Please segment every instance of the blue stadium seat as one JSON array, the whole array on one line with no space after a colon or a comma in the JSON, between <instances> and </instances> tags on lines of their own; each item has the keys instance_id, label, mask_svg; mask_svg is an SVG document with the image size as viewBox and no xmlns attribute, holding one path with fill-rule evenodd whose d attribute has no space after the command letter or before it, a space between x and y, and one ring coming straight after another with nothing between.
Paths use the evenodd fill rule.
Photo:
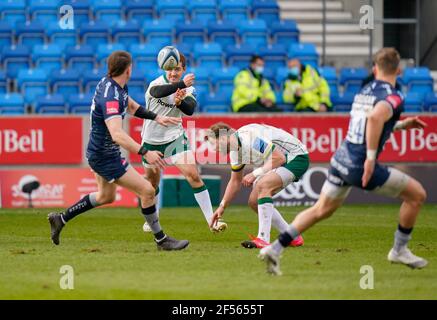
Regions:
<instances>
[{"instance_id":1,"label":"blue stadium seat","mask_svg":"<svg viewBox=\"0 0 437 320\"><path fill-rule=\"evenodd\" d=\"M280 20L279 15L280 10L276 0L254 0L252 3L252 11L254 18L263 20L269 25Z\"/></svg>"},{"instance_id":2,"label":"blue stadium seat","mask_svg":"<svg viewBox=\"0 0 437 320\"><path fill-rule=\"evenodd\" d=\"M90 0L63 0L61 4L59 5L69 5L73 8L74 12L74 25L75 27L79 26L84 23L86 23L90 21L91 11L92 13L91 9Z\"/></svg>"},{"instance_id":3,"label":"blue stadium seat","mask_svg":"<svg viewBox=\"0 0 437 320\"><path fill-rule=\"evenodd\" d=\"M233 87L234 79L236 75L240 70L241 69L234 67L225 68L221 68L213 70L211 74L211 83L214 85L216 93L224 90L233 89Z\"/></svg>"},{"instance_id":4,"label":"blue stadium seat","mask_svg":"<svg viewBox=\"0 0 437 320\"><path fill-rule=\"evenodd\" d=\"M280 44L273 44L263 47L259 48L258 54L264 58L266 65L267 69L271 69L275 70L281 67L285 67L288 59L287 53L287 49L284 45Z\"/></svg>"},{"instance_id":5,"label":"blue stadium seat","mask_svg":"<svg viewBox=\"0 0 437 320\"><path fill-rule=\"evenodd\" d=\"M24 22L28 20L26 12L26 0L9 0L7 1L2 1L2 4L0 6L0 16L1 20L8 22L14 25L18 22Z\"/></svg>"},{"instance_id":6,"label":"blue stadium seat","mask_svg":"<svg viewBox=\"0 0 437 320\"><path fill-rule=\"evenodd\" d=\"M248 67L251 56L255 54L256 51L254 46L253 46L249 44L238 44L236 45L232 45L227 47L226 50L226 58L228 65L241 68L246 68Z\"/></svg>"},{"instance_id":7,"label":"blue stadium seat","mask_svg":"<svg viewBox=\"0 0 437 320\"><path fill-rule=\"evenodd\" d=\"M90 21L89 23L85 23L80 26L79 30L79 34L82 40L82 44L91 45L95 50L99 44L105 44L110 42L109 26L106 22L102 21Z\"/></svg>"},{"instance_id":8,"label":"blue stadium seat","mask_svg":"<svg viewBox=\"0 0 437 320\"><path fill-rule=\"evenodd\" d=\"M249 6L249 0L220 0L218 5L222 15L223 20L230 20L237 21L246 20L250 17Z\"/></svg>"},{"instance_id":9,"label":"blue stadium seat","mask_svg":"<svg viewBox=\"0 0 437 320\"><path fill-rule=\"evenodd\" d=\"M134 68L138 68L142 70L156 69L158 66L157 61L157 57L158 53L162 46L153 44L135 44L130 46L129 51L133 57L134 63Z\"/></svg>"},{"instance_id":10,"label":"blue stadium seat","mask_svg":"<svg viewBox=\"0 0 437 320\"><path fill-rule=\"evenodd\" d=\"M341 112L349 112L351 109L352 104L354 100L355 94L351 92L345 92L341 95L335 95L331 97L334 108L334 111Z\"/></svg>"},{"instance_id":11,"label":"blue stadium seat","mask_svg":"<svg viewBox=\"0 0 437 320\"><path fill-rule=\"evenodd\" d=\"M194 45L193 52L197 65L206 68L214 69L222 66L224 61L223 56L222 48L220 44L214 43L199 43Z\"/></svg>"},{"instance_id":12,"label":"blue stadium seat","mask_svg":"<svg viewBox=\"0 0 437 320\"><path fill-rule=\"evenodd\" d=\"M113 44L102 44L98 45L96 54L96 58L97 62L101 65L106 65L107 63L107 59L112 52L120 50L126 51L126 47L122 44L116 43Z\"/></svg>"},{"instance_id":13,"label":"blue stadium seat","mask_svg":"<svg viewBox=\"0 0 437 320\"><path fill-rule=\"evenodd\" d=\"M73 46L80 42L78 40L77 34L75 29L61 29L58 22L52 22L47 25L46 29L46 33L51 43L60 46L63 51L67 46Z\"/></svg>"},{"instance_id":14,"label":"blue stadium seat","mask_svg":"<svg viewBox=\"0 0 437 320\"><path fill-rule=\"evenodd\" d=\"M112 28L112 37L114 42L122 44L127 47L133 44L142 42L142 34L138 22L134 20L132 21L119 20Z\"/></svg>"},{"instance_id":15,"label":"blue stadium seat","mask_svg":"<svg viewBox=\"0 0 437 320\"><path fill-rule=\"evenodd\" d=\"M54 93L59 93L64 95L65 98L73 94L79 94L81 90L80 71L76 69L72 69L68 69L54 70L51 75L50 80L50 84Z\"/></svg>"},{"instance_id":16,"label":"blue stadium seat","mask_svg":"<svg viewBox=\"0 0 437 320\"><path fill-rule=\"evenodd\" d=\"M194 44L195 43L202 43L206 41L205 29L203 24L199 22L194 22L187 21L183 22L176 23L175 30L175 35L177 43L183 43L185 42Z\"/></svg>"},{"instance_id":17,"label":"blue stadium seat","mask_svg":"<svg viewBox=\"0 0 437 320\"><path fill-rule=\"evenodd\" d=\"M433 93L429 93L425 96L424 107L425 111L433 112L437 112L437 93L435 92L431 92Z\"/></svg>"},{"instance_id":18,"label":"blue stadium seat","mask_svg":"<svg viewBox=\"0 0 437 320\"><path fill-rule=\"evenodd\" d=\"M7 92L8 86L6 75L1 69L0 72L0 94L3 94Z\"/></svg>"},{"instance_id":19,"label":"blue stadium seat","mask_svg":"<svg viewBox=\"0 0 437 320\"><path fill-rule=\"evenodd\" d=\"M143 70L145 72L146 82L149 83L165 73L165 71L161 69L157 68L157 66L154 67L154 68Z\"/></svg>"},{"instance_id":20,"label":"blue stadium seat","mask_svg":"<svg viewBox=\"0 0 437 320\"><path fill-rule=\"evenodd\" d=\"M25 113L25 109L24 100L21 94L15 93L11 93L9 94L0 94L0 114L23 114Z\"/></svg>"},{"instance_id":21,"label":"blue stadium seat","mask_svg":"<svg viewBox=\"0 0 437 320\"><path fill-rule=\"evenodd\" d=\"M121 0L96 0L98 1L93 1L92 8L96 19L104 21L107 21L110 26L117 21L123 18L121 14L122 10L121 9Z\"/></svg>"},{"instance_id":22,"label":"blue stadium seat","mask_svg":"<svg viewBox=\"0 0 437 320\"><path fill-rule=\"evenodd\" d=\"M158 0L155 5L156 11L160 19L171 20L176 21L180 20L184 21L184 20L188 19L188 14L186 9L185 0Z\"/></svg>"},{"instance_id":23,"label":"blue stadium seat","mask_svg":"<svg viewBox=\"0 0 437 320\"><path fill-rule=\"evenodd\" d=\"M225 21L219 20L221 21L213 21L209 22L207 30L209 39L211 42L215 42L220 44L224 48L230 45L235 45L238 41L238 34L236 30L236 24L232 21Z\"/></svg>"},{"instance_id":24,"label":"blue stadium seat","mask_svg":"<svg viewBox=\"0 0 437 320\"><path fill-rule=\"evenodd\" d=\"M336 72L336 69L333 67L325 66L323 67L319 67L318 69L319 73L327 82L330 88L330 91L331 95L338 95L338 80Z\"/></svg>"},{"instance_id":25,"label":"blue stadium seat","mask_svg":"<svg viewBox=\"0 0 437 320\"><path fill-rule=\"evenodd\" d=\"M28 47L24 45L12 45L10 46L6 46L2 48L1 55L1 60L3 67L6 71L7 78L16 78L19 70L25 68L29 68L31 63L29 55L31 54Z\"/></svg>"},{"instance_id":26,"label":"blue stadium seat","mask_svg":"<svg viewBox=\"0 0 437 320\"><path fill-rule=\"evenodd\" d=\"M162 46L168 45L175 42L173 35L173 29L175 22L171 20L161 19L155 19L151 21L145 21L143 25L143 33L147 42Z\"/></svg>"},{"instance_id":27,"label":"blue stadium seat","mask_svg":"<svg viewBox=\"0 0 437 320\"><path fill-rule=\"evenodd\" d=\"M142 94L144 95L146 91L146 76L144 71L138 68L133 68L132 74L128 84L129 92L130 95L135 94Z\"/></svg>"},{"instance_id":28,"label":"blue stadium seat","mask_svg":"<svg viewBox=\"0 0 437 320\"><path fill-rule=\"evenodd\" d=\"M289 57L292 58L296 58L300 60L303 64L309 64L317 69L318 65L318 56L315 45L311 43L292 43L289 48Z\"/></svg>"},{"instance_id":29,"label":"blue stadium seat","mask_svg":"<svg viewBox=\"0 0 437 320\"><path fill-rule=\"evenodd\" d=\"M279 89L281 86L281 84L276 84L275 79L276 81L276 69L271 68L267 67L268 68L264 68L263 75L264 78L269 81L270 85L273 86L273 89Z\"/></svg>"},{"instance_id":30,"label":"blue stadium seat","mask_svg":"<svg viewBox=\"0 0 437 320\"><path fill-rule=\"evenodd\" d=\"M65 54L65 60L67 64L68 68L73 68L79 70L79 71L93 69L95 64L94 50L91 46L87 45L79 45L75 46L67 47Z\"/></svg>"},{"instance_id":31,"label":"blue stadium seat","mask_svg":"<svg viewBox=\"0 0 437 320\"><path fill-rule=\"evenodd\" d=\"M423 111L423 108L424 94L419 92L409 92L405 95L404 104L404 111L407 113L418 113Z\"/></svg>"},{"instance_id":32,"label":"blue stadium seat","mask_svg":"<svg viewBox=\"0 0 437 320\"><path fill-rule=\"evenodd\" d=\"M154 11L153 9L155 1L153 0L126 0L124 4L126 18L129 22L133 19L139 22L143 22L147 20L153 20L154 16Z\"/></svg>"},{"instance_id":33,"label":"blue stadium seat","mask_svg":"<svg viewBox=\"0 0 437 320\"><path fill-rule=\"evenodd\" d=\"M299 31L296 22L293 20L284 20L282 21L273 22L270 26L270 36L274 43L283 44L288 46L291 43L295 43L299 42Z\"/></svg>"},{"instance_id":34,"label":"blue stadium seat","mask_svg":"<svg viewBox=\"0 0 437 320\"><path fill-rule=\"evenodd\" d=\"M188 3L188 9L190 13L191 20L203 21L207 22L212 21L216 21L218 17L218 11L216 5L216 0L190 0Z\"/></svg>"},{"instance_id":35,"label":"blue stadium seat","mask_svg":"<svg viewBox=\"0 0 437 320\"><path fill-rule=\"evenodd\" d=\"M289 72L287 67L281 67L283 68L278 68L276 71L275 81L278 86L278 87L282 88L284 83L288 76L288 74Z\"/></svg>"},{"instance_id":36,"label":"blue stadium seat","mask_svg":"<svg viewBox=\"0 0 437 320\"><path fill-rule=\"evenodd\" d=\"M196 77L195 86L197 91L198 90L206 90L211 91L212 87L210 83L210 78L211 70L210 68L200 67L196 68L192 67L192 68L187 69L187 73L194 73Z\"/></svg>"},{"instance_id":37,"label":"blue stadium seat","mask_svg":"<svg viewBox=\"0 0 437 320\"><path fill-rule=\"evenodd\" d=\"M0 21L0 47L9 46L12 44L13 40L13 26L10 22L6 21Z\"/></svg>"},{"instance_id":38,"label":"blue stadium seat","mask_svg":"<svg viewBox=\"0 0 437 320\"><path fill-rule=\"evenodd\" d=\"M365 79L368 75L368 70L365 68L342 68L340 71L340 85L344 85L344 91L346 92L357 93L360 91L363 79Z\"/></svg>"},{"instance_id":39,"label":"blue stadium seat","mask_svg":"<svg viewBox=\"0 0 437 320\"><path fill-rule=\"evenodd\" d=\"M36 98L35 105L35 112L37 113L50 114L64 114L66 111L65 100L63 95L59 94L49 94L41 96L40 96Z\"/></svg>"},{"instance_id":40,"label":"blue stadium seat","mask_svg":"<svg viewBox=\"0 0 437 320\"><path fill-rule=\"evenodd\" d=\"M62 69L63 65L62 51L61 47L55 44L46 44L44 45L36 45L33 49L32 57L34 62L34 65L38 68L44 69L49 73L55 69Z\"/></svg>"},{"instance_id":41,"label":"blue stadium seat","mask_svg":"<svg viewBox=\"0 0 437 320\"><path fill-rule=\"evenodd\" d=\"M68 101L68 112L70 113L83 114L89 114L92 102L93 96L94 94L89 93L91 94L77 94L70 95L67 101Z\"/></svg>"},{"instance_id":42,"label":"blue stadium seat","mask_svg":"<svg viewBox=\"0 0 437 320\"><path fill-rule=\"evenodd\" d=\"M36 97L42 95L46 95L49 90L48 80L48 76L47 72L43 69L22 69L18 72L17 81L17 86L20 93L24 96L26 103L33 103Z\"/></svg>"},{"instance_id":43,"label":"blue stadium seat","mask_svg":"<svg viewBox=\"0 0 437 320\"><path fill-rule=\"evenodd\" d=\"M268 37L267 26L264 20L256 19L252 19L250 20L242 20L238 22L238 28L240 36L243 43L247 43L257 47L258 46L266 46L268 43Z\"/></svg>"},{"instance_id":44,"label":"blue stadium seat","mask_svg":"<svg viewBox=\"0 0 437 320\"><path fill-rule=\"evenodd\" d=\"M38 21L29 21L22 23L17 23L15 30L18 44L23 44L32 47L32 46L45 43L45 38L44 27L42 23Z\"/></svg>"},{"instance_id":45,"label":"blue stadium seat","mask_svg":"<svg viewBox=\"0 0 437 320\"><path fill-rule=\"evenodd\" d=\"M91 94L95 92L96 85L97 85L100 80L107 74L105 66L104 68L101 68L89 70L84 71L82 75L82 86L84 90L84 93L88 93Z\"/></svg>"},{"instance_id":46,"label":"blue stadium seat","mask_svg":"<svg viewBox=\"0 0 437 320\"><path fill-rule=\"evenodd\" d=\"M28 9L29 15L32 20L37 20L47 22L54 22L59 20L59 8L60 0L28 0Z\"/></svg>"},{"instance_id":47,"label":"blue stadium seat","mask_svg":"<svg viewBox=\"0 0 437 320\"><path fill-rule=\"evenodd\" d=\"M433 92L433 88L434 84L432 77L431 77L429 69L425 67L419 67L417 68L405 68L402 79L403 84L407 86L408 92L416 92L425 94Z\"/></svg>"},{"instance_id":48,"label":"blue stadium seat","mask_svg":"<svg viewBox=\"0 0 437 320\"><path fill-rule=\"evenodd\" d=\"M214 93L210 93L210 94L204 97L203 104L202 109L201 107L202 112L213 113L226 113L230 111L230 97L226 96L225 96L219 93L215 94Z\"/></svg>"}]
</instances>

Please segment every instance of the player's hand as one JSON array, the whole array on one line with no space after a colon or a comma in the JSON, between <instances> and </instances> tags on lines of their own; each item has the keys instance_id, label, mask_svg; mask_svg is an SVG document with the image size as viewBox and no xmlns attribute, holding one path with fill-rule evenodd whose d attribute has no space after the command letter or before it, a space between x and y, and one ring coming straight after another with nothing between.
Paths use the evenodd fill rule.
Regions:
<instances>
[{"instance_id":1,"label":"player's hand","mask_svg":"<svg viewBox=\"0 0 437 320\"><path fill-rule=\"evenodd\" d=\"M362 178L362 187L365 188L368 184L373 174L376 161L374 160L366 159L364 165L364 170Z\"/></svg>"},{"instance_id":2,"label":"player's hand","mask_svg":"<svg viewBox=\"0 0 437 320\"><path fill-rule=\"evenodd\" d=\"M254 173L248 173L250 174L245 175L242 181L243 186L248 187L252 186L252 185L256 179L256 177L252 174Z\"/></svg>"},{"instance_id":3,"label":"player's hand","mask_svg":"<svg viewBox=\"0 0 437 320\"><path fill-rule=\"evenodd\" d=\"M182 122L182 119L177 117L173 117L163 116L158 115L155 119L155 121L161 125L166 127L170 125L176 125Z\"/></svg>"},{"instance_id":4,"label":"player's hand","mask_svg":"<svg viewBox=\"0 0 437 320\"><path fill-rule=\"evenodd\" d=\"M219 206L214 213L211 219L211 221L209 227L212 228L216 225L219 220L223 215L225 210L223 206Z\"/></svg>"},{"instance_id":5,"label":"player's hand","mask_svg":"<svg viewBox=\"0 0 437 320\"><path fill-rule=\"evenodd\" d=\"M156 166L161 169L165 169L164 168L166 164L164 160L162 159L163 155L161 152L157 151L148 151L145 155L144 157L146 160L148 164Z\"/></svg>"},{"instance_id":6,"label":"player's hand","mask_svg":"<svg viewBox=\"0 0 437 320\"><path fill-rule=\"evenodd\" d=\"M195 81L195 75L192 73L185 75L183 79L184 84L185 82L186 87L190 87L193 86L193 85Z\"/></svg>"},{"instance_id":7,"label":"player's hand","mask_svg":"<svg viewBox=\"0 0 437 320\"><path fill-rule=\"evenodd\" d=\"M413 128L422 129L426 127L428 125L417 116L413 117L409 117L404 120L403 119L404 129L415 129Z\"/></svg>"},{"instance_id":8,"label":"player's hand","mask_svg":"<svg viewBox=\"0 0 437 320\"><path fill-rule=\"evenodd\" d=\"M175 105L178 106L179 106L184 98L185 98L186 94L186 89L177 89L176 93L175 94Z\"/></svg>"}]
</instances>

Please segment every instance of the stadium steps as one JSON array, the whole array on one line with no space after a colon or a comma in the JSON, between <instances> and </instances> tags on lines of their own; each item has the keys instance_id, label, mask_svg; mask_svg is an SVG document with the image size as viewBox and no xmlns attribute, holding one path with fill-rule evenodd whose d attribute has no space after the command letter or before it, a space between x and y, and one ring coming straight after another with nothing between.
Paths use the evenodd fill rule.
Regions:
<instances>
[{"instance_id":1,"label":"stadium steps","mask_svg":"<svg viewBox=\"0 0 437 320\"><path fill-rule=\"evenodd\" d=\"M327 18L333 22L327 24L326 29L326 59L325 64L334 66L338 68L346 66L362 65L363 59L367 60L369 50L368 45L370 39L368 33L360 29L358 24L341 23L354 18L351 12L344 10L343 1L327 1ZM298 27L300 31L300 38L302 42L307 42L314 43L317 47L318 54L322 54L322 35L323 29L322 24L323 16L322 12L323 4L321 0L317 1L313 0L309 1L299 0L279 0L280 14L282 19L293 19L298 23Z\"/></svg>"}]
</instances>

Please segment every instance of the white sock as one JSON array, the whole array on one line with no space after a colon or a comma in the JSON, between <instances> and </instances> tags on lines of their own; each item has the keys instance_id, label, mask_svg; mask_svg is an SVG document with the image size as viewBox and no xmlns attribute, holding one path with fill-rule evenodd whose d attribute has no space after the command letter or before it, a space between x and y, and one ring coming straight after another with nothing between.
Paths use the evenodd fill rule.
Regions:
<instances>
[{"instance_id":1,"label":"white sock","mask_svg":"<svg viewBox=\"0 0 437 320\"><path fill-rule=\"evenodd\" d=\"M288 224L284 218L282 216L278 210L274 207L273 206L272 224L280 233L285 232L288 226Z\"/></svg>"},{"instance_id":2,"label":"white sock","mask_svg":"<svg viewBox=\"0 0 437 320\"><path fill-rule=\"evenodd\" d=\"M258 200L258 212L259 228L258 235L257 237L269 243L270 241L270 233L272 221L273 209L274 209L273 205L271 198L263 198ZM268 202L264 202L263 199L269 199Z\"/></svg>"},{"instance_id":3,"label":"white sock","mask_svg":"<svg viewBox=\"0 0 437 320\"><path fill-rule=\"evenodd\" d=\"M210 222L213 214L213 210L211 202L209 193L205 186L202 187L194 189L194 195L197 202L200 208L203 213L206 220L209 225ZM201 189L203 190L199 191L197 191Z\"/></svg>"}]
</instances>

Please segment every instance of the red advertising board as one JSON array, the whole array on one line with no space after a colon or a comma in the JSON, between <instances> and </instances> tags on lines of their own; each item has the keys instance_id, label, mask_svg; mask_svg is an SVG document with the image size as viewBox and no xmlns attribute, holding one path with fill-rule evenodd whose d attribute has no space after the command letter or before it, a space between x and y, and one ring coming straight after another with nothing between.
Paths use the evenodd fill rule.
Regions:
<instances>
[{"instance_id":1,"label":"red advertising board","mask_svg":"<svg viewBox=\"0 0 437 320\"><path fill-rule=\"evenodd\" d=\"M283 129L291 133L299 139L307 146L312 162L328 162L334 151L339 147L347 132L349 115L276 115L233 115L225 116L196 116L184 118L184 124L192 149L195 146L197 160L200 164L211 163L216 157L210 154L207 144L203 139L206 129L213 124L220 121L224 122L236 128L252 123L265 123ZM381 157L381 161L392 162L437 162L437 116L424 115L419 117L429 125L425 130L410 130L393 133L389 140ZM132 118L130 124L130 134L139 142L142 124L141 120ZM139 162L140 158L136 155L131 155L131 162Z\"/></svg>"},{"instance_id":2,"label":"red advertising board","mask_svg":"<svg viewBox=\"0 0 437 320\"><path fill-rule=\"evenodd\" d=\"M66 118L62 117L34 117L30 118L24 117L2 117L0 120L0 165L17 164L77 164L82 163L82 117L77 117Z\"/></svg>"},{"instance_id":3,"label":"red advertising board","mask_svg":"<svg viewBox=\"0 0 437 320\"><path fill-rule=\"evenodd\" d=\"M75 203L82 197L89 193L97 191L97 185L93 174L90 169L84 168L55 168L51 169L7 170L0 171L0 188L1 196L0 203L2 208L12 208L27 207L28 203L28 194L21 192L21 182L23 178L29 175L34 176L40 183L40 187L32 193L32 202L35 207L67 207ZM118 187L117 190L116 202L111 205L116 206L121 206L132 207L138 204L136 196L123 188Z\"/></svg>"},{"instance_id":4,"label":"red advertising board","mask_svg":"<svg viewBox=\"0 0 437 320\"><path fill-rule=\"evenodd\" d=\"M40 187L32 193L32 203L34 207L47 208L51 207L66 208L77 202L81 198L87 194L97 191L97 186L94 175L89 168L73 168L61 167L63 168L35 169L0 170L0 208L20 208L28 206L28 194L21 192L22 183L31 175L40 182ZM138 207L138 200L135 194L121 187L117 187L116 201L108 206L134 207ZM176 167L170 167L165 169L164 174L178 174ZM143 168L138 166L137 170L143 174Z\"/></svg>"}]
</instances>

